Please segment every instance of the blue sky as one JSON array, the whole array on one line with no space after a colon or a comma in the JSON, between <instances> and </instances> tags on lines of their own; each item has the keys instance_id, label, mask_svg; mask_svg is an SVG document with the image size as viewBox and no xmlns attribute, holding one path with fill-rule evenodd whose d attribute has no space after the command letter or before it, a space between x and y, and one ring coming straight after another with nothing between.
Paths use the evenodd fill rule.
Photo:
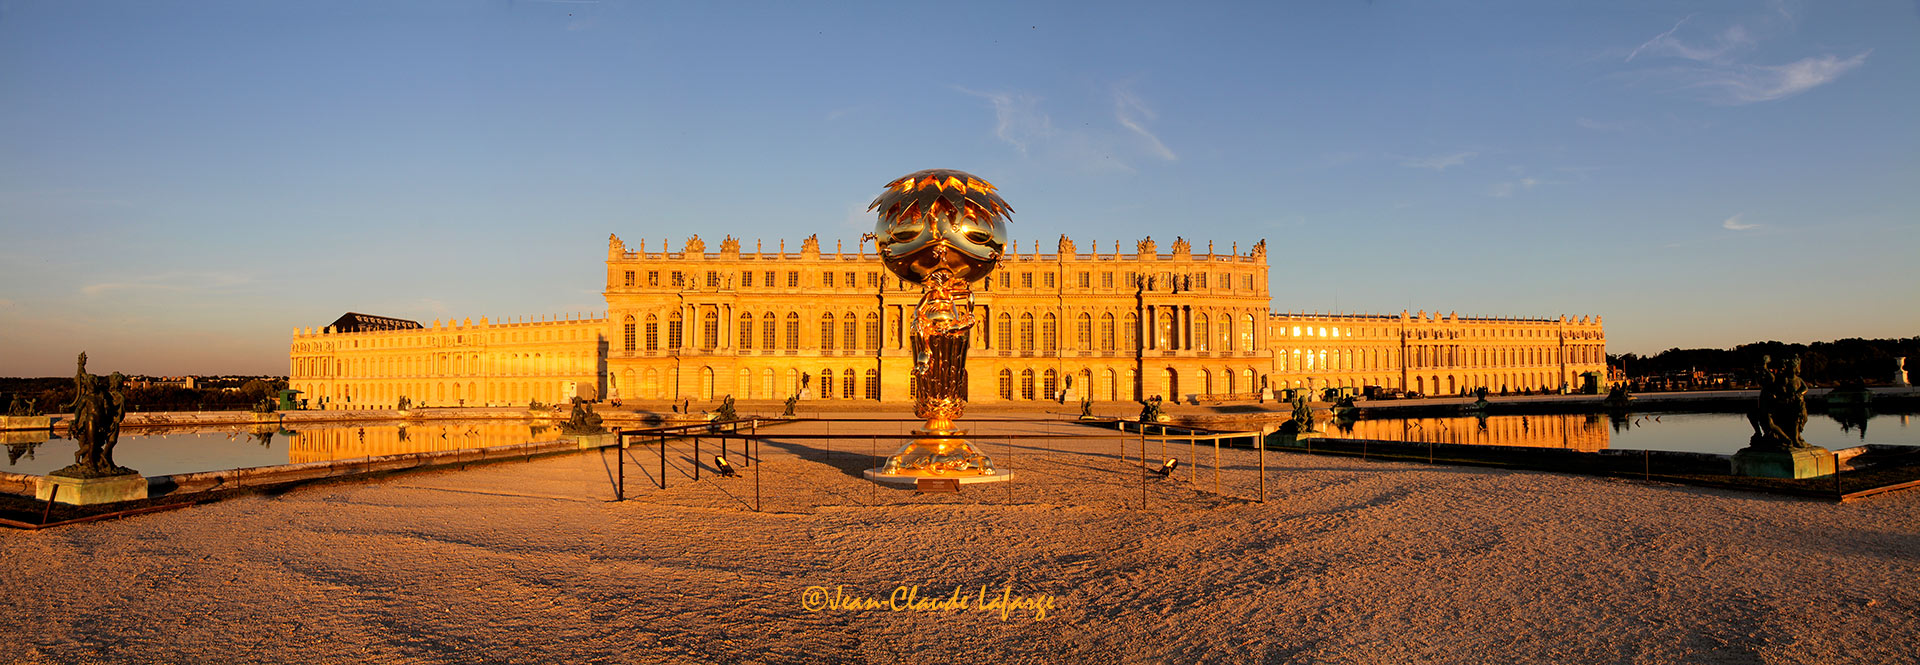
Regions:
<instances>
[{"instance_id":1,"label":"blue sky","mask_svg":"<svg viewBox=\"0 0 1920 665\"><path fill-rule=\"evenodd\" d=\"M1104 3L886 3L634 3L574 2L0 2L0 375L67 375L75 352L88 350L95 370L146 373L284 373L289 333L351 310L411 318L546 315L599 309L605 239L743 238L853 240L872 225L864 207L889 179L923 167L962 168L995 182L1016 210L1012 232L1023 248L1067 234L1082 245L1182 237L1223 248L1269 240L1275 310L1605 316L1612 351L1920 334L1920 282L1913 268L1920 226L1920 2L1522 2Z\"/></svg>"}]
</instances>

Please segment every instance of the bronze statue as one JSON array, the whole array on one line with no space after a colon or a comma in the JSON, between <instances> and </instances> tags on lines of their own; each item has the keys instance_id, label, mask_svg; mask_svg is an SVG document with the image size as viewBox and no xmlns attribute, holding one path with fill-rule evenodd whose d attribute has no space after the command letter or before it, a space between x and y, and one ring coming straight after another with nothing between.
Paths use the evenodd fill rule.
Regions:
<instances>
[{"instance_id":1,"label":"bronze statue","mask_svg":"<svg viewBox=\"0 0 1920 665\"><path fill-rule=\"evenodd\" d=\"M1800 359L1796 357L1786 359L1775 365L1768 356L1762 356L1756 379L1761 391L1754 407L1748 414L1750 423L1755 430L1749 444L1754 448L1778 450L1802 449L1813 447L1802 439L1802 432L1807 419L1805 400L1807 386L1799 376Z\"/></svg>"},{"instance_id":2,"label":"bronze statue","mask_svg":"<svg viewBox=\"0 0 1920 665\"><path fill-rule=\"evenodd\" d=\"M715 416L715 421L733 421L739 419L736 410L734 397L730 394L724 396Z\"/></svg>"},{"instance_id":3,"label":"bronze statue","mask_svg":"<svg viewBox=\"0 0 1920 665\"><path fill-rule=\"evenodd\" d=\"M586 435L603 433L602 418L589 407L584 399L574 395L571 401L572 409L569 420L562 424L562 431L571 435Z\"/></svg>"},{"instance_id":4,"label":"bronze statue","mask_svg":"<svg viewBox=\"0 0 1920 665\"><path fill-rule=\"evenodd\" d=\"M991 460L963 438L953 422L963 414L967 389L966 355L975 318L970 284L995 270L1008 244L1005 225L1012 210L988 182L961 171L933 169L916 172L892 181L868 209L879 211L873 238L884 266L900 278L923 288L911 325L914 364L912 370L916 417L925 419L925 428L915 432L929 437L913 440L893 455L876 474L890 477L941 475L996 476Z\"/></svg>"},{"instance_id":5,"label":"bronze statue","mask_svg":"<svg viewBox=\"0 0 1920 665\"><path fill-rule=\"evenodd\" d=\"M1161 409L1163 401L1160 395L1155 395L1143 401L1143 409L1139 417L1140 422L1144 423L1157 422L1162 418Z\"/></svg>"},{"instance_id":6,"label":"bronze statue","mask_svg":"<svg viewBox=\"0 0 1920 665\"><path fill-rule=\"evenodd\" d=\"M76 442L75 464L56 471L51 474L79 478L94 478L137 473L113 463L112 452L117 443L121 422L124 418L125 400L122 390L124 376L116 372L108 379L86 373L86 356L84 352L79 354L75 382L75 398L71 406L74 417L67 434Z\"/></svg>"},{"instance_id":7,"label":"bronze statue","mask_svg":"<svg viewBox=\"0 0 1920 665\"><path fill-rule=\"evenodd\" d=\"M785 399L782 416L794 416L796 403L800 399L797 393Z\"/></svg>"},{"instance_id":8,"label":"bronze statue","mask_svg":"<svg viewBox=\"0 0 1920 665\"><path fill-rule=\"evenodd\" d=\"M1293 424L1295 433L1304 432L1314 432L1314 416L1305 391L1297 391L1292 400L1293 409L1290 420L1286 424Z\"/></svg>"}]
</instances>

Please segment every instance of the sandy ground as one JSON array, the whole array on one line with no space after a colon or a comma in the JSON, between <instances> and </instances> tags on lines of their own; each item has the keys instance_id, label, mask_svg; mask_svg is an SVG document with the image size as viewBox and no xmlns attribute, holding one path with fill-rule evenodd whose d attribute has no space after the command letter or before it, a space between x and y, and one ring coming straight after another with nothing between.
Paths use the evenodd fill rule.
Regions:
<instances>
[{"instance_id":1,"label":"sandy ground","mask_svg":"<svg viewBox=\"0 0 1920 665\"><path fill-rule=\"evenodd\" d=\"M37 532L0 531L0 662L619 663L1051 663L1472 662L1623 663L1888 663L1920 660L1920 491L1844 505L1630 481L1268 453L1270 502L1258 504L1254 451L1223 451L1222 496L1213 494L1211 449L1201 447L1195 475L1151 480L1142 511L1138 444L1114 440L995 442L991 433L1087 433L1071 425L974 425L977 436L1017 480L946 496L878 488L856 476L878 444L862 435L901 431L891 424L814 423L769 431L788 437L832 429L836 440L786 438L765 444L761 480L765 512L752 512L753 478L689 480L688 446L674 446L667 491L652 488L659 461L653 449L629 449L628 502L612 502L613 451L320 485L124 520ZM962 609L816 609L812 586L885 603L900 586L921 585L920 596L968 595ZM981 610L984 595L1054 603L1042 620L1030 608ZM1168 449L1191 466L1183 444Z\"/></svg>"}]
</instances>

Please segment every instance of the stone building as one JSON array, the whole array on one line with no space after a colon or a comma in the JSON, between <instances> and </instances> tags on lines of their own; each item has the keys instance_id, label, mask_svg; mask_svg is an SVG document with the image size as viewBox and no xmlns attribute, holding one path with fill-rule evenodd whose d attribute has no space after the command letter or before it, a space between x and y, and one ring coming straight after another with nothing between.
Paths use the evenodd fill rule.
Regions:
<instances>
[{"instance_id":1,"label":"stone building","mask_svg":"<svg viewBox=\"0 0 1920 665\"><path fill-rule=\"evenodd\" d=\"M780 399L802 392L807 399L908 401L912 358L908 324L920 291L887 272L874 254L839 243L829 251L809 237L793 252L785 246L745 250L730 236L712 253L697 235L676 251L608 239L604 314L501 322L461 320L422 325L379 317L359 331L334 326L296 331L291 348L291 386L330 408L390 408L401 395L423 405L503 405L564 401L574 395L625 399ZM1583 372L1605 373L1604 335L1599 317L1544 319L1481 318L1431 314L1359 315L1285 314L1269 312L1266 244L1198 252L1180 238L1163 254L1151 238L1137 242L1132 252L1078 246L1063 235L1051 254L1012 244L997 271L974 286L976 323L969 359L969 400L980 403L1047 399L1129 401L1157 394L1184 401L1239 401L1255 399L1264 379L1270 387L1381 386L1434 394L1458 394L1483 385L1495 391L1579 386Z\"/></svg>"}]
</instances>

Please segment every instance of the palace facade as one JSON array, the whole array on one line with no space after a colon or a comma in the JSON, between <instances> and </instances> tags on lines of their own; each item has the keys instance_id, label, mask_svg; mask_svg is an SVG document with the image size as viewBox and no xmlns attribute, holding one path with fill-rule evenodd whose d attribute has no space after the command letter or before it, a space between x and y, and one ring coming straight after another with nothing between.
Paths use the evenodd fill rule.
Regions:
<instances>
[{"instance_id":1,"label":"palace facade","mask_svg":"<svg viewBox=\"0 0 1920 665\"><path fill-rule=\"evenodd\" d=\"M912 359L908 325L921 291L893 276L866 248L823 250L815 237L804 240L797 251L743 247L730 236L712 253L696 235L675 251L608 239L604 314L420 323L352 313L320 329L295 330L290 356L291 385L323 408L392 408L400 396L424 406L558 404L574 396L643 400L781 399L804 392L804 398L908 402ZM1220 253L1211 244L1201 253L1177 238L1165 254L1151 238L1139 241L1132 252L1079 247L1064 235L1050 254L1012 245L995 273L975 285L975 329L969 357L969 401L984 403L1048 399L1128 401L1159 395L1183 401L1251 401L1262 387L1383 387L1450 396L1485 386L1494 392L1580 387L1587 372L1606 379L1604 331L1599 317L1543 319L1470 317L1425 312L1378 315L1271 313L1265 242Z\"/></svg>"}]
</instances>

